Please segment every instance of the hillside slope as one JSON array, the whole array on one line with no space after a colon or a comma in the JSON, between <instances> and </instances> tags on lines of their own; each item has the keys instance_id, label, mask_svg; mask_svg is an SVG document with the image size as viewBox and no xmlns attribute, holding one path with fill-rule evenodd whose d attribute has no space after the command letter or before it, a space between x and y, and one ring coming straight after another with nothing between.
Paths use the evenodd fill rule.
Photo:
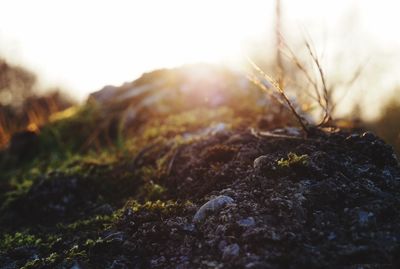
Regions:
<instances>
[{"instance_id":1,"label":"hillside slope","mask_svg":"<svg viewBox=\"0 0 400 269\"><path fill-rule=\"evenodd\" d=\"M307 137L295 126L291 115L259 92L240 75L224 69L204 66L152 72L131 83L116 87L108 86L91 96L85 105L56 115L51 123L41 127L40 133L24 133L16 135L7 151L1 153L0 194L1 209L0 226L2 237L0 245L0 268L319 268L351 266L362 264L397 267L400 263L400 169L392 148L371 133L354 133L348 130L316 129Z\"/></svg>"}]
</instances>

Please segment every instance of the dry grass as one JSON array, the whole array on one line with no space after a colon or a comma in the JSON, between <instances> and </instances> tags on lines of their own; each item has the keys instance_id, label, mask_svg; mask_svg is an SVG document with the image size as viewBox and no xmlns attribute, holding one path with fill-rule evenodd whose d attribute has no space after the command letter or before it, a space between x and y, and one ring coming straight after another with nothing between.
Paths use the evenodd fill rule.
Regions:
<instances>
[{"instance_id":1,"label":"dry grass","mask_svg":"<svg viewBox=\"0 0 400 269\"><path fill-rule=\"evenodd\" d=\"M38 132L40 127L49 121L50 116L70 106L70 101L65 101L61 95L57 93L52 93L45 97L31 97L25 100L25 101L21 108L13 108L9 106L0 106L0 149L6 146L14 133L27 130L29 131Z\"/></svg>"},{"instance_id":2,"label":"dry grass","mask_svg":"<svg viewBox=\"0 0 400 269\"><path fill-rule=\"evenodd\" d=\"M301 115L296 109L294 104L290 100L284 89L280 87L278 82L268 75L257 66L252 60L248 59L254 70L257 72L259 76L255 75L249 76L250 80L258 86L265 92L282 105L291 111L304 131L309 135L309 129L310 123L303 117Z\"/></svg>"},{"instance_id":3,"label":"dry grass","mask_svg":"<svg viewBox=\"0 0 400 269\"><path fill-rule=\"evenodd\" d=\"M322 113L321 118L317 126L325 126L333 123L333 116L337 107L343 100L360 77L367 63L364 63L358 67L348 80L341 81L337 80L328 84L326 75L322 66L320 59L317 55L315 48L309 39L305 38L304 41L304 46L308 54L312 61L313 66L307 67L299 58L288 45L287 42L283 42L284 46L281 50L282 54L293 64L309 85L311 85L311 89L306 89L305 93L312 101L316 102ZM340 87L347 89L340 97L335 99L333 97ZM318 75L313 77L311 74L314 68L316 69Z\"/></svg>"},{"instance_id":4,"label":"dry grass","mask_svg":"<svg viewBox=\"0 0 400 269\"><path fill-rule=\"evenodd\" d=\"M332 117L338 104L340 104L349 92L351 88L362 74L365 64L359 66L347 81L340 81L336 80L334 83L328 84L327 77L317 54L314 46L310 39L304 38L304 45L306 52L312 64L306 65L289 46L281 34L281 25L280 21L281 17L278 0L276 11L276 49L276 63L278 80L276 81L270 76L263 71L253 61L249 59L250 64L257 75L252 74L248 76L251 81L285 107L290 110L305 132L308 133L311 126L318 127L335 126L335 122ZM300 83L294 85L298 95L302 92L307 97L306 100L301 101L301 105L297 105L296 102L290 100L286 91L285 78L286 84L290 84L290 77L296 77L300 73ZM312 124L303 117L309 110L317 108L319 112L316 123ZM287 68L287 74L286 75L282 57L283 55L294 68ZM335 92L340 87L348 89L339 97L334 100ZM307 84L304 91L300 91L304 88L303 84Z\"/></svg>"}]
</instances>

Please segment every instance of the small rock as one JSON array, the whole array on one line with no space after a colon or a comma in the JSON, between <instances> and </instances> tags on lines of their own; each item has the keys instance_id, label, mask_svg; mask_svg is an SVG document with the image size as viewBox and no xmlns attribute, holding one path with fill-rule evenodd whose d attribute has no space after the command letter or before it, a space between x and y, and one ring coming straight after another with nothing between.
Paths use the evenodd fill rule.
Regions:
<instances>
[{"instance_id":1,"label":"small rock","mask_svg":"<svg viewBox=\"0 0 400 269\"><path fill-rule=\"evenodd\" d=\"M114 211L110 204L105 204L103 205L102 205L98 207L93 210L93 213L97 215L111 215L113 212Z\"/></svg>"},{"instance_id":2,"label":"small rock","mask_svg":"<svg viewBox=\"0 0 400 269\"><path fill-rule=\"evenodd\" d=\"M367 226L373 217L375 215L371 212L368 212L361 210L358 213L358 222L360 226Z\"/></svg>"},{"instance_id":3,"label":"small rock","mask_svg":"<svg viewBox=\"0 0 400 269\"><path fill-rule=\"evenodd\" d=\"M190 223L186 223L182 225L182 231L186 232L190 234L195 233L196 229L194 225Z\"/></svg>"},{"instance_id":4,"label":"small rock","mask_svg":"<svg viewBox=\"0 0 400 269\"><path fill-rule=\"evenodd\" d=\"M194 217L193 218L193 222L197 223L203 221L206 217L209 212L214 213L218 211L224 207L225 205L233 203L234 201L231 197L223 195L221 195L209 201L202 206L200 208L196 213Z\"/></svg>"},{"instance_id":5,"label":"small rock","mask_svg":"<svg viewBox=\"0 0 400 269\"><path fill-rule=\"evenodd\" d=\"M166 258L164 256L160 256L160 257L155 258L150 261L151 266L154 267L161 266L166 262Z\"/></svg>"},{"instance_id":6,"label":"small rock","mask_svg":"<svg viewBox=\"0 0 400 269\"><path fill-rule=\"evenodd\" d=\"M261 156L260 156L254 160L253 164L253 168L256 170L261 170L262 166L265 161L266 160L268 159L267 156L263 155Z\"/></svg>"},{"instance_id":7,"label":"small rock","mask_svg":"<svg viewBox=\"0 0 400 269\"><path fill-rule=\"evenodd\" d=\"M274 159L271 159L271 157L267 155L263 155L256 158L253 163L253 167L256 172L259 172L266 171L267 169L274 170L277 168L274 165Z\"/></svg>"},{"instance_id":8,"label":"small rock","mask_svg":"<svg viewBox=\"0 0 400 269\"><path fill-rule=\"evenodd\" d=\"M103 240L111 242L117 242L121 243L126 240L126 237L124 233L122 232L114 232L116 233L112 233L104 237Z\"/></svg>"},{"instance_id":9,"label":"small rock","mask_svg":"<svg viewBox=\"0 0 400 269\"><path fill-rule=\"evenodd\" d=\"M254 226L255 225L255 221L253 217L247 217L249 218L242 219L238 221L237 222L238 225L245 228Z\"/></svg>"},{"instance_id":10,"label":"small rock","mask_svg":"<svg viewBox=\"0 0 400 269\"><path fill-rule=\"evenodd\" d=\"M382 172L382 174L384 177L386 181L390 181L393 180L393 176L390 170L391 169L385 168Z\"/></svg>"},{"instance_id":11,"label":"small rock","mask_svg":"<svg viewBox=\"0 0 400 269\"><path fill-rule=\"evenodd\" d=\"M336 234L334 232L330 232L330 234L328 236L328 240L330 240L331 241L336 239Z\"/></svg>"},{"instance_id":12,"label":"small rock","mask_svg":"<svg viewBox=\"0 0 400 269\"><path fill-rule=\"evenodd\" d=\"M345 140L349 142L353 142L359 139L360 137L360 135L358 134L352 134L348 136L347 136Z\"/></svg>"},{"instance_id":13,"label":"small rock","mask_svg":"<svg viewBox=\"0 0 400 269\"><path fill-rule=\"evenodd\" d=\"M366 131L368 132L364 132L361 136L361 138L366 139L368 141L373 141L377 139L377 138L372 132Z\"/></svg>"},{"instance_id":14,"label":"small rock","mask_svg":"<svg viewBox=\"0 0 400 269\"><path fill-rule=\"evenodd\" d=\"M271 239L274 241L280 241L281 240L281 236L275 232L273 230L271 233Z\"/></svg>"},{"instance_id":15,"label":"small rock","mask_svg":"<svg viewBox=\"0 0 400 269\"><path fill-rule=\"evenodd\" d=\"M223 252L222 259L225 261L227 261L232 259L238 256L239 254L240 249L239 245L235 243L236 244L231 244L225 247Z\"/></svg>"}]
</instances>

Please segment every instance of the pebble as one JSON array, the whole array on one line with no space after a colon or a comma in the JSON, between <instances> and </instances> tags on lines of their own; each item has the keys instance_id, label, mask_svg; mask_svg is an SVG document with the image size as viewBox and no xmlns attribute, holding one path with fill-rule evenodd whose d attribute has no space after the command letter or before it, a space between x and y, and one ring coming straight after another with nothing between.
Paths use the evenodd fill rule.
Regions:
<instances>
[{"instance_id":1,"label":"pebble","mask_svg":"<svg viewBox=\"0 0 400 269\"><path fill-rule=\"evenodd\" d=\"M371 132L367 131L368 132L364 132L361 136L361 138L363 138L367 140L368 141L372 141L376 140L377 137Z\"/></svg>"},{"instance_id":2,"label":"pebble","mask_svg":"<svg viewBox=\"0 0 400 269\"><path fill-rule=\"evenodd\" d=\"M197 230L196 229L194 225L189 223L186 223L182 225L182 231L189 233L193 233Z\"/></svg>"},{"instance_id":3,"label":"pebble","mask_svg":"<svg viewBox=\"0 0 400 269\"><path fill-rule=\"evenodd\" d=\"M265 163L265 162L269 160L268 156L264 155L258 157L254 160L253 164L253 168L258 171L260 171Z\"/></svg>"},{"instance_id":4,"label":"pebble","mask_svg":"<svg viewBox=\"0 0 400 269\"><path fill-rule=\"evenodd\" d=\"M238 225L245 228L254 226L255 225L255 221L253 217L247 217L249 218L242 219L238 221L237 222Z\"/></svg>"},{"instance_id":5,"label":"pebble","mask_svg":"<svg viewBox=\"0 0 400 269\"><path fill-rule=\"evenodd\" d=\"M372 212L368 212L361 210L358 213L358 221L360 226L367 226L371 220L374 215Z\"/></svg>"},{"instance_id":6,"label":"pebble","mask_svg":"<svg viewBox=\"0 0 400 269\"><path fill-rule=\"evenodd\" d=\"M223 195L221 195L209 201L202 206L200 208L196 213L193 218L193 222L198 223L204 220L209 212L214 213L222 209L225 205L233 203L234 201L231 197Z\"/></svg>"},{"instance_id":7,"label":"pebble","mask_svg":"<svg viewBox=\"0 0 400 269\"><path fill-rule=\"evenodd\" d=\"M108 241L117 242L121 243L125 241L126 239L126 235L122 232L114 232L116 233L112 233L104 237L103 240Z\"/></svg>"},{"instance_id":8,"label":"pebble","mask_svg":"<svg viewBox=\"0 0 400 269\"><path fill-rule=\"evenodd\" d=\"M276 164L275 158L270 155L262 155L253 160L253 167L256 172L261 173L267 171L273 171L277 169L278 168L274 165Z\"/></svg>"},{"instance_id":9,"label":"pebble","mask_svg":"<svg viewBox=\"0 0 400 269\"><path fill-rule=\"evenodd\" d=\"M225 261L227 261L238 256L239 254L240 249L239 245L235 243L236 244L231 244L225 247L223 252L222 259Z\"/></svg>"}]
</instances>

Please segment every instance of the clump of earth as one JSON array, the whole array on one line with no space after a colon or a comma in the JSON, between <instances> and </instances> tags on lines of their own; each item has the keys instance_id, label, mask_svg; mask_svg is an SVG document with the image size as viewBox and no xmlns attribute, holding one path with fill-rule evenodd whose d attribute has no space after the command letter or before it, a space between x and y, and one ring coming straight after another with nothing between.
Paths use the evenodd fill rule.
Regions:
<instances>
[{"instance_id":1,"label":"clump of earth","mask_svg":"<svg viewBox=\"0 0 400 269\"><path fill-rule=\"evenodd\" d=\"M395 268L400 265L400 171L398 161L391 147L372 133L360 131L316 128L308 135L295 125L292 117L260 94L235 73L203 66L195 77L189 68L157 71L120 87L109 87L91 96L83 111L43 127L29 145L30 150L37 154L27 160L21 151L4 150L2 154L0 230L2 235L0 246L0 268L287 268L329 268L366 266ZM49 147L44 141L55 139L47 129L64 131L57 134L65 140L75 142L63 147ZM89 131L84 126L93 126Z\"/></svg>"}]
</instances>

